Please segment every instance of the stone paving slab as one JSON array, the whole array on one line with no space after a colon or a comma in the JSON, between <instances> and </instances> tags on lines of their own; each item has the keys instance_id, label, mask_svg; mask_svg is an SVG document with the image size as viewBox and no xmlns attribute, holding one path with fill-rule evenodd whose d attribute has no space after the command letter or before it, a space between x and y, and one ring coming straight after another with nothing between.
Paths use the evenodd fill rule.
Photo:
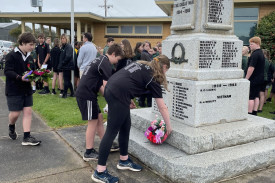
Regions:
<instances>
[{"instance_id":1,"label":"stone paving slab","mask_svg":"<svg viewBox=\"0 0 275 183\"><path fill-rule=\"evenodd\" d=\"M30 180L24 181L21 183L64 183L83 183L92 182L91 177L91 169L90 167L88 168L76 169L76 170L65 172L48 176L38 178Z\"/></svg>"},{"instance_id":2,"label":"stone paving slab","mask_svg":"<svg viewBox=\"0 0 275 183\"><path fill-rule=\"evenodd\" d=\"M14 182L19 181L28 180L49 175L81 168L89 166L85 163L84 163L78 155L66 144L59 137L55 132L46 132L42 133L33 133L34 136L43 141L40 146L33 147L29 146L22 146L21 143L22 141L19 139L13 141L7 138L0 139L0 180L1 183Z\"/></svg>"},{"instance_id":3,"label":"stone paving slab","mask_svg":"<svg viewBox=\"0 0 275 183\"><path fill-rule=\"evenodd\" d=\"M110 172L114 175L119 177L120 178L120 182L125 183L153 183L151 182L158 183L168 183L169 181L158 175L153 172L141 162L135 158L131 157L145 168L141 172L123 171L117 169L116 166L119 160L119 153L117 152L113 152L112 154L111 152L107 162L108 170ZM80 156L83 156L83 154L85 150L85 136L86 126L80 126L78 127L66 128L58 130L57 133L66 141L71 145L73 149L75 149L77 153L78 152ZM100 142L100 140L98 136L96 136L95 143L95 149L98 150ZM97 164L97 161L90 161L90 163L93 169L95 169Z\"/></svg>"}]
</instances>

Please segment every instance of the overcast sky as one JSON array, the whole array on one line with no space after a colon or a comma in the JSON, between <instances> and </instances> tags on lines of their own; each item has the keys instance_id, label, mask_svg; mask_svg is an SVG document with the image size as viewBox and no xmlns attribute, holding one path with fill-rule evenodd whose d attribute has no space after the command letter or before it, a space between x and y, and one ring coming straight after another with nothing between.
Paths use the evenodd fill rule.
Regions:
<instances>
[{"instance_id":1,"label":"overcast sky","mask_svg":"<svg viewBox=\"0 0 275 183\"><path fill-rule=\"evenodd\" d=\"M156 5L154 0L107 0L107 5L113 5L113 7L108 9L108 16L112 17L129 16L166 16L166 14ZM31 0L0 0L0 12L38 12L38 8L31 7ZM104 0L74 0L75 7L74 12L91 12L99 15L104 16L104 8L100 8L99 5L104 5ZM42 11L45 12L67 12L71 11L71 0L43 0L43 4Z\"/></svg>"}]
</instances>

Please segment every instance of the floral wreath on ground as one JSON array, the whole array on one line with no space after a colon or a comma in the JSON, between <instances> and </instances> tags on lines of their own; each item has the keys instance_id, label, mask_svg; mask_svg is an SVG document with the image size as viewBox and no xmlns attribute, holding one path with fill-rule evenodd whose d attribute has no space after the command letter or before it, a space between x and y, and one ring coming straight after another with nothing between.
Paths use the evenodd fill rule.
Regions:
<instances>
[{"instance_id":1,"label":"floral wreath on ground","mask_svg":"<svg viewBox=\"0 0 275 183\"><path fill-rule=\"evenodd\" d=\"M31 70L30 65L29 63L27 66L29 70L30 71L26 71L23 75L29 74L23 79L27 79L31 81L35 81L35 82L40 80L41 81L45 81L47 82L51 76L51 71L47 69L42 68L44 69Z\"/></svg>"},{"instance_id":2,"label":"floral wreath on ground","mask_svg":"<svg viewBox=\"0 0 275 183\"><path fill-rule=\"evenodd\" d=\"M156 114L156 119L152 121L150 127L145 131L145 135L149 141L155 144L162 144L166 139L168 135L167 136L166 129L166 125L164 121L164 120L159 119L157 115Z\"/></svg>"}]
</instances>

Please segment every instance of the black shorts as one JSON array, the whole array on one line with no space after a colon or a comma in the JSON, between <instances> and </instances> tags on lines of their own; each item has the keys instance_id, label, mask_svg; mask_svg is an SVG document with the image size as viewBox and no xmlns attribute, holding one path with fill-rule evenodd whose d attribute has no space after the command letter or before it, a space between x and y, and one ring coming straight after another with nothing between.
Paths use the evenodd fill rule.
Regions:
<instances>
[{"instance_id":1,"label":"black shorts","mask_svg":"<svg viewBox=\"0 0 275 183\"><path fill-rule=\"evenodd\" d=\"M83 99L76 97L78 105L79 108L82 116L82 120L91 120L98 119L98 114L102 112L101 111L97 102L97 100L90 100L92 101L84 99Z\"/></svg>"},{"instance_id":2,"label":"black shorts","mask_svg":"<svg viewBox=\"0 0 275 183\"><path fill-rule=\"evenodd\" d=\"M262 85L261 84L259 85L250 84L250 87L249 100L254 100L255 98L259 98L259 96L260 90Z\"/></svg>"},{"instance_id":3,"label":"black shorts","mask_svg":"<svg viewBox=\"0 0 275 183\"><path fill-rule=\"evenodd\" d=\"M268 83L267 81L263 81L265 82L261 85L260 90L260 92L265 92L266 88L266 87Z\"/></svg>"},{"instance_id":4,"label":"black shorts","mask_svg":"<svg viewBox=\"0 0 275 183\"><path fill-rule=\"evenodd\" d=\"M275 93L275 82L273 82L272 85L271 93Z\"/></svg>"},{"instance_id":5,"label":"black shorts","mask_svg":"<svg viewBox=\"0 0 275 183\"><path fill-rule=\"evenodd\" d=\"M24 107L29 107L33 106L33 96L31 95L27 96L6 96L7 100L7 103L9 111L22 111Z\"/></svg>"}]
</instances>

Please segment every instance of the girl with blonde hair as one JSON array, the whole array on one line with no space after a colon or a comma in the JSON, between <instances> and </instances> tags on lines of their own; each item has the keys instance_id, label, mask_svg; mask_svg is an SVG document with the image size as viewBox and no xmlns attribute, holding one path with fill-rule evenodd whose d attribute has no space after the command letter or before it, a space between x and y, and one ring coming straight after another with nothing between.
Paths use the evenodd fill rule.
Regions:
<instances>
[{"instance_id":1,"label":"girl with blonde hair","mask_svg":"<svg viewBox=\"0 0 275 183\"><path fill-rule=\"evenodd\" d=\"M132 99L144 93L145 91L150 90L162 116L166 124L168 136L172 130L168 110L162 97L162 91L161 84L167 90L167 83L165 73L170 67L170 60L164 55L160 55L152 60L151 62L142 61L134 62L117 72L109 79L104 91L104 96L109 106L108 115L108 123L107 128L99 148L99 156L97 168L91 178L96 182L113 182L117 182L119 181L118 177L115 177L109 174L106 168L106 164L113 141L119 132L120 161L117 165L118 169L122 170L141 171L142 167L131 160L128 156L128 146L130 130L131 126L130 109L135 108L135 104Z\"/></svg>"}]
</instances>

